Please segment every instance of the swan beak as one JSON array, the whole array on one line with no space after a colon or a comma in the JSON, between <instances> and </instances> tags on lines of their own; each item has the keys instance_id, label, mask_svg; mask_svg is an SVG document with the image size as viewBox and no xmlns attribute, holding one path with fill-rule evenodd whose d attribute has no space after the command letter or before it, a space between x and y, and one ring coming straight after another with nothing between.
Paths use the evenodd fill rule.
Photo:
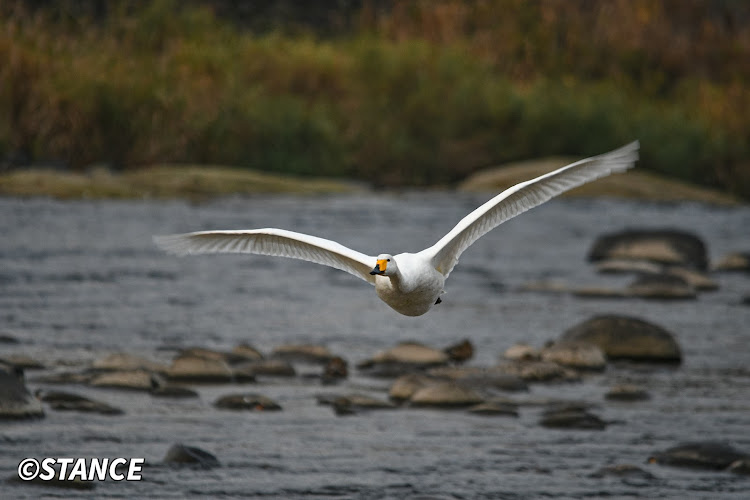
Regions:
<instances>
[{"instance_id":1,"label":"swan beak","mask_svg":"<svg viewBox=\"0 0 750 500\"><path fill-rule=\"evenodd\" d=\"M372 271L371 270L370 275L384 275L385 269L386 271L387 261L383 259L379 260L377 260L376 264Z\"/></svg>"}]
</instances>

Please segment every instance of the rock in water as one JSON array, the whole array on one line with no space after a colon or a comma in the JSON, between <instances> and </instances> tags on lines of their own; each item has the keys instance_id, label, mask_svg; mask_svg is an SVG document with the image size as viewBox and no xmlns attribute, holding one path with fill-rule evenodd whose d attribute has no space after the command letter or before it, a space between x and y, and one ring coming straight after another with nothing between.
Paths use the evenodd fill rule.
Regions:
<instances>
[{"instance_id":1,"label":"rock in water","mask_svg":"<svg viewBox=\"0 0 750 500\"><path fill-rule=\"evenodd\" d=\"M750 272L750 252L734 252L724 256L713 266L714 270L721 271L739 271Z\"/></svg>"},{"instance_id":2,"label":"rock in water","mask_svg":"<svg viewBox=\"0 0 750 500\"><path fill-rule=\"evenodd\" d=\"M542 354L542 361L553 362L572 368L587 370L604 370L607 361L602 349L593 343L577 341L559 341L543 349Z\"/></svg>"},{"instance_id":3,"label":"rock in water","mask_svg":"<svg viewBox=\"0 0 750 500\"><path fill-rule=\"evenodd\" d=\"M456 407L477 405L483 401L483 397L473 390L454 382L437 382L417 390L412 396L410 400L412 404L419 406L446 407Z\"/></svg>"},{"instance_id":4,"label":"rock in water","mask_svg":"<svg viewBox=\"0 0 750 500\"><path fill-rule=\"evenodd\" d=\"M605 398L609 400L622 401L641 401L651 399L649 394L644 388L629 384L621 384L612 387L606 394Z\"/></svg>"},{"instance_id":5,"label":"rock in water","mask_svg":"<svg viewBox=\"0 0 750 500\"><path fill-rule=\"evenodd\" d=\"M242 410L267 411L277 411L282 409L280 405L268 397L258 394L233 394L222 396L215 401L214 406L221 409Z\"/></svg>"},{"instance_id":6,"label":"rock in water","mask_svg":"<svg viewBox=\"0 0 750 500\"><path fill-rule=\"evenodd\" d=\"M616 259L637 260L690 267L706 271L708 264L706 246L698 236L682 230L670 229L655 230L651 229L637 229L617 232L603 235L596 240L588 254L588 260L593 262L609 259Z\"/></svg>"},{"instance_id":7,"label":"rock in water","mask_svg":"<svg viewBox=\"0 0 750 500\"><path fill-rule=\"evenodd\" d=\"M39 390L36 394L39 399L47 404L53 409L59 411L72 411L92 413L96 413L104 415L120 415L124 413L121 409L112 406L106 403L75 394L62 391L43 391Z\"/></svg>"},{"instance_id":8,"label":"rock in water","mask_svg":"<svg viewBox=\"0 0 750 500\"><path fill-rule=\"evenodd\" d=\"M177 357L167 371L167 376L170 380L187 382L208 383L229 382L233 380L234 374L232 370L224 360L220 359L212 359L205 357L188 354L184 354Z\"/></svg>"},{"instance_id":9,"label":"rock in water","mask_svg":"<svg viewBox=\"0 0 750 500\"><path fill-rule=\"evenodd\" d=\"M625 291L628 295L633 296L650 299L674 300L683 299L694 299L697 295L695 289L682 277L676 275L664 273L658 274L645 274L640 276L632 283L628 285Z\"/></svg>"},{"instance_id":10,"label":"rock in water","mask_svg":"<svg viewBox=\"0 0 750 500\"><path fill-rule=\"evenodd\" d=\"M649 462L672 466L700 468L704 469L721 470L728 468L737 461L750 459L750 455L739 451L726 443L708 441L685 443L655 454L649 458Z\"/></svg>"},{"instance_id":11,"label":"rock in water","mask_svg":"<svg viewBox=\"0 0 750 500\"><path fill-rule=\"evenodd\" d=\"M562 334L561 339L567 341L580 341L587 342L597 345L606 355L610 359L627 359L637 361L664 362L681 362L681 351L673 335L661 327L637 318L617 315L603 315L594 317L569 329Z\"/></svg>"},{"instance_id":12,"label":"rock in water","mask_svg":"<svg viewBox=\"0 0 750 500\"><path fill-rule=\"evenodd\" d=\"M207 468L218 467L220 464L216 456L206 451L196 447L188 446L178 443L171 446L167 452L163 460L164 464L191 465Z\"/></svg>"},{"instance_id":13,"label":"rock in water","mask_svg":"<svg viewBox=\"0 0 750 500\"><path fill-rule=\"evenodd\" d=\"M575 408L564 407L560 408L553 408L545 411L540 422L542 426L550 428L567 429L579 429L602 430L606 428L607 423L597 416L589 412L582 408L574 407Z\"/></svg>"},{"instance_id":14,"label":"rock in water","mask_svg":"<svg viewBox=\"0 0 750 500\"><path fill-rule=\"evenodd\" d=\"M19 369L3 365L0 365L0 419L18 419L44 417L44 412L41 402L30 394L23 381L23 372Z\"/></svg>"}]
</instances>

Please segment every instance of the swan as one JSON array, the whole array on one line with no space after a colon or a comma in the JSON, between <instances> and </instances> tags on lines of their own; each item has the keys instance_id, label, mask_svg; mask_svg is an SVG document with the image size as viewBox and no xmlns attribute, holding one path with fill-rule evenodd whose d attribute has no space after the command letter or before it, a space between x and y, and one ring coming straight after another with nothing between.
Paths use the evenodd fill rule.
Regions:
<instances>
[{"instance_id":1,"label":"swan","mask_svg":"<svg viewBox=\"0 0 750 500\"><path fill-rule=\"evenodd\" d=\"M621 172L633 167L638 158L639 142L635 141L614 151L584 159L509 188L476 209L465 217L435 244L417 253L382 254L371 256L349 248L337 242L314 236L277 228L202 231L153 237L155 244L166 252L177 255L216 253L247 253L295 258L343 270L373 285L379 298L398 313L408 316L422 316L441 300L445 282L458 262L460 255L479 238L502 223L570 189L614 172Z\"/></svg>"}]
</instances>

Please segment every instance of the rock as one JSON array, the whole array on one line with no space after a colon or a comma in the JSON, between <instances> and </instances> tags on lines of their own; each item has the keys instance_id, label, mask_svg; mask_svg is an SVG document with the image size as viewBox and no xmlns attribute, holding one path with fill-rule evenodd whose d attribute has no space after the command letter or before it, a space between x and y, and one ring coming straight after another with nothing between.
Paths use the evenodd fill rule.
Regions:
<instances>
[{"instance_id":1,"label":"rock","mask_svg":"<svg viewBox=\"0 0 750 500\"><path fill-rule=\"evenodd\" d=\"M647 261L662 264L678 265L702 270L706 270L708 261L706 247L702 240L695 235L685 231L672 229L642 229L638 230L626 230L603 235L595 241L588 253L588 260L596 262L607 259L614 259Z\"/></svg>"},{"instance_id":2,"label":"rock","mask_svg":"<svg viewBox=\"0 0 750 500\"><path fill-rule=\"evenodd\" d=\"M750 252L733 252L722 257L718 262L714 264L713 269L717 271L739 271L750 272Z\"/></svg>"},{"instance_id":3,"label":"rock","mask_svg":"<svg viewBox=\"0 0 750 500\"><path fill-rule=\"evenodd\" d=\"M183 386L168 384L155 386L150 390L150 394L155 397L178 398L192 398L199 397L199 394L194 390Z\"/></svg>"},{"instance_id":4,"label":"rock","mask_svg":"<svg viewBox=\"0 0 750 500\"><path fill-rule=\"evenodd\" d=\"M576 297L589 298L626 298L632 296L629 292L623 289L619 289L595 286L586 286L575 288L572 292Z\"/></svg>"},{"instance_id":5,"label":"rock","mask_svg":"<svg viewBox=\"0 0 750 500\"><path fill-rule=\"evenodd\" d=\"M15 354L7 356L0 358L0 363L4 363L8 365L11 365L24 370L28 370L43 369L45 368L44 364L37 360L29 356L21 354Z\"/></svg>"},{"instance_id":6,"label":"rock","mask_svg":"<svg viewBox=\"0 0 750 500\"><path fill-rule=\"evenodd\" d=\"M537 361L541 359L541 352L537 349L526 344L515 344L506 350L503 355L504 359L515 361Z\"/></svg>"},{"instance_id":7,"label":"rock","mask_svg":"<svg viewBox=\"0 0 750 500\"><path fill-rule=\"evenodd\" d=\"M413 405L420 406L443 407L452 407L471 406L483 402L482 396L475 391L455 382L449 381L445 382L436 382L419 389L411 396L410 401Z\"/></svg>"},{"instance_id":8,"label":"rock","mask_svg":"<svg viewBox=\"0 0 750 500\"><path fill-rule=\"evenodd\" d=\"M20 343L19 339L14 335L8 332L2 331L4 332L0 332L0 344L16 344Z\"/></svg>"},{"instance_id":9,"label":"rock","mask_svg":"<svg viewBox=\"0 0 750 500\"><path fill-rule=\"evenodd\" d=\"M560 365L576 369L595 370L602 371L606 366L606 358L602 350L596 345L591 343L579 341L559 341L543 349L541 355L542 361L556 363Z\"/></svg>"},{"instance_id":10,"label":"rock","mask_svg":"<svg viewBox=\"0 0 750 500\"><path fill-rule=\"evenodd\" d=\"M406 374L425 370L431 367L447 364L450 359L445 352L414 342L405 342L387 350L379 352L372 358L358 364L357 368L371 376L396 377Z\"/></svg>"},{"instance_id":11,"label":"rock","mask_svg":"<svg viewBox=\"0 0 750 500\"><path fill-rule=\"evenodd\" d=\"M61 391L46 391L40 390L36 392L37 398L46 403L54 410L59 411L72 411L90 413L96 413L104 415L122 415L124 411L106 403L75 394Z\"/></svg>"},{"instance_id":12,"label":"rock","mask_svg":"<svg viewBox=\"0 0 750 500\"><path fill-rule=\"evenodd\" d=\"M97 360L91 365L94 370L123 372L142 370L151 372L164 373L168 370L164 364L157 363L142 357L126 353L114 353Z\"/></svg>"},{"instance_id":13,"label":"rock","mask_svg":"<svg viewBox=\"0 0 750 500\"><path fill-rule=\"evenodd\" d=\"M36 383L51 384L63 384L67 385L72 384L87 384L98 374L89 372L73 372L68 371L64 372L60 372L47 375L34 377L33 381Z\"/></svg>"},{"instance_id":14,"label":"rock","mask_svg":"<svg viewBox=\"0 0 750 500\"><path fill-rule=\"evenodd\" d=\"M497 369L504 373L514 375L525 381L530 382L565 381L576 381L580 379L579 375L574 371L564 367L556 363L547 361L517 361L500 364Z\"/></svg>"},{"instance_id":15,"label":"rock","mask_svg":"<svg viewBox=\"0 0 750 500\"><path fill-rule=\"evenodd\" d=\"M215 359L189 354L183 354L176 358L167 371L167 377L173 381L177 381L199 383L208 383L231 382L234 377L234 373L227 363L222 359Z\"/></svg>"},{"instance_id":16,"label":"rock","mask_svg":"<svg viewBox=\"0 0 750 500\"><path fill-rule=\"evenodd\" d=\"M732 473L746 475L750 475L750 458L743 458L745 459L740 459L733 462L730 465L727 470Z\"/></svg>"},{"instance_id":17,"label":"rock","mask_svg":"<svg viewBox=\"0 0 750 500\"><path fill-rule=\"evenodd\" d=\"M552 408L545 411L540 422L542 426L550 428L567 429L581 429L602 430L606 428L607 423L595 415L590 413L585 409L577 407L562 407L560 408Z\"/></svg>"},{"instance_id":18,"label":"rock","mask_svg":"<svg viewBox=\"0 0 750 500\"><path fill-rule=\"evenodd\" d=\"M621 384L612 387L606 394L605 397L607 400L626 401L641 401L651 399L649 394L644 388L629 384Z\"/></svg>"},{"instance_id":19,"label":"rock","mask_svg":"<svg viewBox=\"0 0 750 500\"><path fill-rule=\"evenodd\" d=\"M509 416L518 417L517 405L501 402L488 401L471 407L466 411L477 415L488 416Z\"/></svg>"},{"instance_id":20,"label":"rock","mask_svg":"<svg viewBox=\"0 0 750 500\"><path fill-rule=\"evenodd\" d=\"M706 441L685 443L655 454L649 458L649 463L655 463L672 466L719 470L726 469L739 460L747 460L750 455L739 451L726 443Z\"/></svg>"},{"instance_id":21,"label":"rock","mask_svg":"<svg viewBox=\"0 0 750 500\"><path fill-rule=\"evenodd\" d=\"M661 327L633 317L614 315L603 315L594 317L570 328L561 335L561 340L590 342L598 346L609 359L627 359L637 361L664 362L681 362L681 351L673 335Z\"/></svg>"},{"instance_id":22,"label":"rock","mask_svg":"<svg viewBox=\"0 0 750 500\"><path fill-rule=\"evenodd\" d=\"M184 357L200 358L213 361L221 361L229 365L241 363L245 362L253 358L249 358L243 354L239 354L232 352L219 351L200 347L192 347L181 351L177 356L177 358Z\"/></svg>"},{"instance_id":23,"label":"rock","mask_svg":"<svg viewBox=\"0 0 750 500\"><path fill-rule=\"evenodd\" d=\"M26 387L23 378L23 371L17 368L8 366L0 365L0 420L5 419L19 419L44 417L44 411L39 400L32 396Z\"/></svg>"},{"instance_id":24,"label":"rock","mask_svg":"<svg viewBox=\"0 0 750 500\"><path fill-rule=\"evenodd\" d=\"M526 292L533 292L557 294L560 293L566 293L574 291L570 286L563 281L557 280L534 280L524 283L519 287L519 291Z\"/></svg>"},{"instance_id":25,"label":"rock","mask_svg":"<svg viewBox=\"0 0 750 500\"><path fill-rule=\"evenodd\" d=\"M248 361L235 366L234 371L236 372L241 369L250 371L255 375L259 376L292 377L296 376L296 370L290 363L279 359L262 359L264 360Z\"/></svg>"},{"instance_id":26,"label":"rock","mask_svg":"<svg viewBox=\"0 0 750 500\"><path fill-rule=\"evenodd\" d=\"M319 404L331 405L337 415L352 415L360 412L364 410L372 410L395 409L397 406L390 402L381 400L364 395L358 394L350 394L345 396L335 395L322 395L317 398Z\"/></svg>"},{"instance_id":27,"label":"rock","mask_svg":"<svg viewBox=\"0 0 750 500\"><path fill-rule=\"evenodd\" d=\"M610 476L625 479L630 479L650 481L657 478L649 472L637 466L628 464L620 464L618 465L606 466L591 474L590 477L600 478Z\"/></svg>"},{"instance_id":28,"label":"rock","mask_svg":"<svg viewBox=\"0 0 750 500\"><path fill-rule=\"evenodd\" d=\"M408 374L400 377L394 381L389 390L389 397L395 401L404 401L409 400L416 391L435 382L432 378L422 374Z\"/></svg>"},{"instance_id":29,"label":"rock","mask_svg":"<svg viewBox=\"0 0 750 500\"><path fill-rule=\"evenodd\" d=\"M164 464L185 465L191 465L206 468L211 468L221 466L216 456L206 451L196 447L192 447L177 443L170 447L162 461Z\"/></svg>"},{"instance_id":30,"label":"rock","mask_svg":"<svg viewBox=\"0 0 750 500\"><path fill-rule=\"evenodd\" d=\"M89 385L96 387L102 387L148 391L152 390L153 384L152 375L150 372L142 370L135 370L131 371L116 371L103 373L95 376L89 381Z\"/></svg>"},{"instance_id":31,"label":"rock","mask_svg":"<svg viewBox=\"0 0 750 500\"><path fill-rule=\"evenodd\" d=\"M322 375L322 379L324 383L330 383L339 380L344 379L348 377L348 363L343 358L336 356L325 366Z\"/></svg>"},{"instance_id":32,"label":"rock","mask_svg":"<svg viewBox=\"0 0 750 500\"><path fill-rule=\"evenodd\" d=\"M640 276L633 282L626 287L625 291L627 295L643 298L656 299L694 299L697 295L694 288L688 284L686 280L679 276L663 273L661 274L649 274Z\"/></svg>"},{"instance_id":33,"label":"rock","mask_svg":"<svg viewBox=\"0 0 750 500\"><path fill-rule=\"evenodd\" d=\"M326 347L318 345L300 344L290 344L276 347L272 353L272 357L292 362L297 362L326 365L334 356Z\"/></svg>"},{"instance_id":34,"label":"rock","mask_svg":"<svg viewBox=\"0 0 750 500\"><path fill-rule=\"evenodd\" d=\"M235 355L240 356L249 360L261 360L265 358L260 351L253 347L247 344L241 343L232 349L231 354Z\"/></svg>"},{"instance_id":35,"label":"rock","mask_svg":"<svg viewBox=\"0 0 750 500\"><path fill-rule=\"evenodd\" d=\"M676 276L684 280L687 284L689 286L696 290L703 291L711 291L719 289L719 284L705 273L691 269L679 267L672 267L665 270L668 275Z\"/></svg>"},{"instance_id":36,"label":"rock","mask_svg":"<svg viewBox=\"0 0 750 500\"><path fill-rule=\"evenodd\" d=\"M451 361L458 363L464 363L473 357L474 353L474 345L467 339L446 348L443 351Z\"/></svg>"},{"instance_id":37,"label":"rock","mask_svg":"<svg viewBox=\"0 0 750 500\"><path fill-rule=\"evenodd\" d=\"M244 394L231 394L220 397L214 402L214 406L220 409L243 410L266 411L277 411L282 409L279 404L267 397L259 394L250 393Z\"/></svg>"},{"instance_id":38,"label":"rock","mask_svg":"<svg viewBox=\"0 0 750 500\"><path fill-rule=\"evenodd\" d=\"M496 367L485 368L483 367L465 367L445 366L435 368L428 370L427 375L437 379L446 379L460 382L463 386L475 389L497 389L505 391L528 391L528 385L518 376L506 373L502 370Z\"/></svg>"},{"instance_id":39,"label":"rock","mask_svg":"<svg viewBox=\"0 0 750 500\"><path fill-rule=\"evenodd\" d=\"M606 259L596 263L596 271L602 273L610 273L614 274L625 273L652 274L657 274L663 272L663 266L652 262L638 260L622 259Z\"/></svg>"}]
</instances>

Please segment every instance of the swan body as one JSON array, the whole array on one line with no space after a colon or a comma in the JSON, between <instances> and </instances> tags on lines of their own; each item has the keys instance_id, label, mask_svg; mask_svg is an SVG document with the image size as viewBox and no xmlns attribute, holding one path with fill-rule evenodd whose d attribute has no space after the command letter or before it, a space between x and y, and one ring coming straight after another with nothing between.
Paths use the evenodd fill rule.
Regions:
<instances>
[{"instance_id":1,"label":"swan body","mask_svg":"<svg viewBox=\"0 0 750 500\"><path fill-rule=\"evenodd\" d=\"M624 171L632 167L638 158L639 142L635 141L617 150L582 160L507 189L470 213L434 245L417 253L381 254L376 257L359 252L333 241L301 233L276 228L208 231L154 237L155 243L167 252L179 255L213 253L247 253L295 258L324 265L345 271L374 285L378 297L395 311L407 316L419 316L424 314L440 301L445 282L463 252L479 238L500 224L568 190L611 173Z\"/></svg>"}]
</instances>

